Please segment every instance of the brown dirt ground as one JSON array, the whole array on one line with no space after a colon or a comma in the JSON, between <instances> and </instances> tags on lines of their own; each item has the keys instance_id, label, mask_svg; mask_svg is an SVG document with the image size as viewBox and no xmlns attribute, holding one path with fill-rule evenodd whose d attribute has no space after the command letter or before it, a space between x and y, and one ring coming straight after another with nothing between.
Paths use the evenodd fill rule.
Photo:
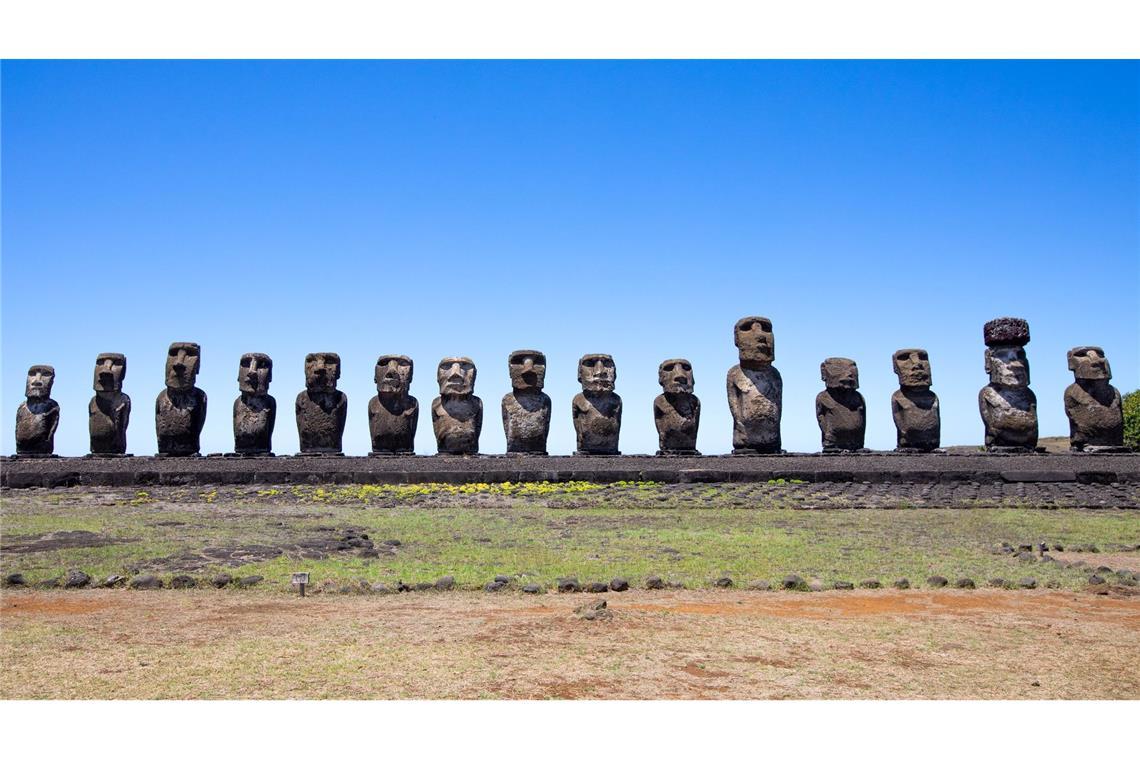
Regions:
<instances>
[{"instance_id":1,"label":"brown dirt ground","mask_svg":"<svg viewBox=\"0 0 1140 760\"><path fill-rule=\"evenodd\" d=\"M938 590L771 593L736 591L631 592L605 595L613 619L586 622L573 614L574 606L600 597L578 594L534 597L464 593L370 596L271 597L255 593L90 591L5 591L0 610L0 698L198 698L785 699L960 699L1140 699L1140 598L1120 588L1109 596L1056 591Z\"/></svg>"}]
</instances>

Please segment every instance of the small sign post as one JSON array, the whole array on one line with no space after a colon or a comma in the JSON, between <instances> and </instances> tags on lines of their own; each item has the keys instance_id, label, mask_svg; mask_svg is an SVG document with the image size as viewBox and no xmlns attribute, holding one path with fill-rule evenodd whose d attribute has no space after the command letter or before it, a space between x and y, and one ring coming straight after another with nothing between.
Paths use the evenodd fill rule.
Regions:
<instances>
[{"instance_id":1,"label":"small sign post","mask_svg":"<svg viewBox=\"0 0 1140 760\"><path fill-rule=\"evenodd\" d=\"M299 592L301 597L305 597L305 588L309 581L309 572L298 572L292 574L292 585L299 587Z\"/></svg>"}]
</instances>

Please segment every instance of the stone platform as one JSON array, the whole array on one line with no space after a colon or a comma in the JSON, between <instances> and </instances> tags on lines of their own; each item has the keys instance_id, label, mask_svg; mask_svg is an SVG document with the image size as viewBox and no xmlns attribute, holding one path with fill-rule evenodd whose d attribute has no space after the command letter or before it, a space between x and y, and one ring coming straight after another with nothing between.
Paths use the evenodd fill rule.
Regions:
<instances>
[{"instance_id":1,"label":"stone platform","mask_svg":"<svg viewBox=\"0 0 1140 760\"><path fill-rule=\"evenodd\" d=\"M992 454L978 453L904 454L883 452L859 454L792 454L765 456L548 456L408 456L404 457L288 456L246 458L219 455L189 458L130 457L116 458L9 458L0 463L0 486L10 488L101 486L290 484L374 484L551 481L653 481L669 483L728 483L784 481L878 483L1140 483L1140 454Z\"/></svg>"}]
</instances>

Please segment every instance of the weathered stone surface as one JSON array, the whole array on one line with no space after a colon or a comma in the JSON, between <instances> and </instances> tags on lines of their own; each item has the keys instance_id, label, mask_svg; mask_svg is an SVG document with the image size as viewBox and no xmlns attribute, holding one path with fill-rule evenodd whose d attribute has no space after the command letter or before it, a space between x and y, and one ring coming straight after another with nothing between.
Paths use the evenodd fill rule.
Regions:
<instances>
[{"instance_id":1,"label":"weathered stone surface","mask_svg":"<svg viewBox=\"0 0 1140 760\"><path fill-rule=\"evenodd\" d=\"M55 369L48 365L33 365L28 370L25 391L26 400L18 407L15 432L17 454L23 456L48 456L54 453L54 437L59 421L59 404L50 397L55 377Z\"/></svg>"},{"instance_id":2,"label":"weathered stone surface","mask_svg":"<svg viewBox=\"0 0 1140 760\"><path fill-rule=\"evenodd\" d=\"M63 583L64 588L83 588L90 584L91 578L88 574L78 569L69 569L66 574Z\"/></svg>"},{"instance_id":3,"label":"weathered stone surface","mask_svg":"<svg viewBox=\"0 0 1140 760\"><path fill-rule=\"evenodd\" d=\"M1029 325L1024 319L1009 317L1002 317L987 322L983 328L984 343L988 346L1025 346L1030 340Z\"/></svg>"},{"instance_id":4,"label":"weathered stone surface","mask_svg":"<svg viewBox=\"0 0 1140 760\"><path fill-rule=\"evenodd\" d=\"M409 394L415 364L408 356L388 354L378 357L374 373L377 394L369 401L368 414L372 453L379 455L386 454L414 454L414 440L418 425L419 409L418 400Z\"/></svg>"},{"instance_id":5,"label":"weathered stone surface","mask_svg":"<svg viewBox=\"0 0 1140 760\"><path fill-rule=\"evenodd\" d=\"M589 593L605 593L609 591L609 584L602 582L590 582L585 587L585 591Z\"/></svg>"},{"instance_id":6,"label":"weathered stone surface","mask_svg":"<svg viewBox=\"0 0 1140 760\"><path fill-rule=\"evenodd\" d=\"M968 578L960 578L955 581L955 587L959 589L976 589L976 584L972 579Z\"/></svg>"},{"instance_id":7,"label":"weathered stone surface","mask_svg":"<svg viewBox=\"0 0 1140 760\"><path fill-rule=\"evenodd\" d=\"M432 421L439 454L470 455L478 454L483 415L483 405L481 399L474 395L476 368L472 360L466 357L449 357L440 361L437 370L437 379L441 395L432 402Z\"/></svg>"},{"instance_id":8,"label":"weathered stone surface","mask_svg":"<svg viewBox=\"0 0 1140 760\"><path fill-rule=\"evenodd\" d=\"M1031 577L1026 577L1019 580L1018 584L1021 588L1028 589L1035 589L1037 586L1037 582L1035 578Z\"/></svg>"},{"instance_id":9,"label":"weathered stone surface","mask_svg":"<svg viewBox=\"0 0 1140 760\"><path fill-rule=\"evenodd\" d=\"M1023 347L1029 340L1028 324L1023 320L1012 318L1003 318L987 323L984 329L986 347L984 364L991 382L979 392L979 409L985 428L985 445L989 451L1035 451L1038 437L1038 424L1035 395L1029 387L1030 379L1028 361Z\"/></svg>"},{"instance_id":10,"label":"weathered stone surface","mask_svg":"<svg viewBox=\"0 0 1140 760\"><path fill-rule=\"evenodd\" d=\"M528 594L539 594L543 593L543 587L538 584L525 584L521 589L522 592Z\"/></svg>"},{"instance_id":11,"label":"weathered stone surface","mask_svg":"<svg viewBox=\"0 0 1140 760\"><path fill-rule=\"evenodd\" d=\"M612 591L617 592L623 592L629 590L629 582L624 578L617 577L611 580L609 586Z\"/></svg>"},{"instance_id":12,"label":"weathered stone surface","mask_svg":"<svg viewBox=\"0 0 1140 760\"><path fill-rule=\"evenodd\" d=\"M214 576L211 580L211 584L216 588L223 588L233 583L233 577L227 573L221 573Z\"/></svg>"},{"instance_id":13,"label":"weathered stone surface","mask_svg":"<svg viewBox=\"0 0 1140 760\"><path fill-rule=\"evenodd\" d=\"M613 616L607 606L607 602L603 600L599 600L581 605L574 609L575 615L586 620L595 620L608 619Z\"/></svg>"},{"instance_id":14,"label":"weathered stone surface","mask_svg":"<svg viewBox=\"0 0 1140 760\"><path fill-rule=\"evenodd\" d=\"M784 577L782 584L783 588L789 590L794 590L806 588L806 581L800 576L795 574L791 574Z\"/></svg>"},{"instance_id":15,"label":"weathered stone surface","mask_svg":"<svg viewBox=\"0 0 1140 760\"><path fill-rule=\"evenodd\" d=\"M503 424L507 445L507 453L520 454L546 455L552 405L550 397L543 392L546 369L546 356L539 350L519 350L511 353L508 359L508 368L513 390L504 396L501 403Z\"/></svg>"},{"instance_id":16,"label":"weathered stone surface","mask_svg":"<svg viewBox=\"0 0 1140 760\"><path fill-rule=\"evenodd\" d=\"M4 585L10 587L17 587L26 586L27 584L25 577L22 573L12 573L5 576L4 581Z\"/></svg>"},{"instance_id":17,"label":"weathered stone surface","mask_svg":"<svg viewBox=\"0 0 1140 760\"><path fill-rule=\"evenodd\" d=\"M200 434L205 422L207 409L207 395L194 385L200 366L200 348L197 343L185 342L175 342L170 345L166 360L166 388L157 396L155 408L156 431L158 440L158 451L160 456L189 456L198 455L200 451Z\"/></svg>"},{"instance_id":18,"label":"weathered stone surface","mask_svg":"<svg viewBox=\"0 0 1140 760\"><path fill-rule=\"evenodd\" d=\"M836 581L833 585L834 590L854 590L854 584L850 582L846 581Z\"/></svg>"},{"instance_id":19,"label":"weathered stone surface","mask_svg":"<svg viewBox=\"0 0 1140 760\"><path fill-rule=\"evenodd\" d=\"M713 585L719 588L729 588L733 586L733 581L731 577L725 576L720 576L714 580Z\"/></svg>"},{"instance_id":20,"label":"weathered stone surface","mask_svg":"<svg viewBox=\"0 0 1140 760\"><path fill-rule=\"evenodd\" d=\"M277 406L274 398L268 394L269 385L272 380L273 363L270 357L263 353L244 353L239 360L238 382L240 394L233 404L233 428L236 454L263 455L271 453Z\"/></svg>"},{"instance_id":21,"label":"weathered stone surface","mask_svg":"<svg viewBox=\"0 0 1140 760\"><path fill-rule=\"evenodd\" d=\"M128 578L125 576L117 574L112 574L98 584L98 587L103 588L114 588L126 585Z\"/></svg>"},{"instance_id":22,"label":"weathered stone surface","mask_svg":"<svg viewBox=\"0 0 1140 760\"><path fill-rule=\"evenodd\" d=\"M437 580L434 585L435 589L439 591L448 591L452 590L457 586L453 576L444 576Z\"/></svg>"},{"instance_id":23,"label":"weathered stone surface","mask_svg":"<svg viewBox=\"0 0 1140 760\"><path fill-rule=\"evenodd\" d=\"M661 590L665 588L665 582L660 576L652 575L647 578L645 582L645 588L649 590Z\"/></svg>"},{"instance_id":24,"label":"weathered stone surface","mask_svg":"<svg viewBox=\"0 0 1140 760\"><path fill-rule=\"evenodd\" d=\"M903 590L909 589L911 585L908 579L904 578L896 579L892 584L894 588L898 589Z\"/></svg>"},{"instance_id":25,"label":"weathered stone surface","mask_svg":"<svg viewBox=\"0 0 1140 760\"><path fill-rule=\"evenodd\" d=\"M1112 378L1110 366L1101 347L1082 346L1071 349L1068 353L1068 368L1073 372L1075 382L1067 387L1064 393L1064 407L1070 423L1070 448L1076 451L1101 452L1124 452L1123 427L1123 412L1120 391L1107 382Z\"/></svg>"},{"instance_id":26,"label":"weathered stone surface","mask_svg":"<svg viewBox=\"0 0 1140 760\"><path fill-rule=\"evenodd\" d=\"M163 587L162 581L156 576L148 574L143 574L132 579L129 583L130 588L135 589L159 589Z\"/></svg>"},{"instance_id":27,"label":"weathered stone surface","mask_svg":"<svg viewBox=\"0 0 1140 760\"><path fill-rule=\"evenodd\" d=\"M1105 584L1106 580L1099 575L1095 574L1089 576L1088 583L1091 585L1098 585Z\"/></svg>"},{"instance_id":28,"label":"weathered stone surface","mask_svg":"<svg viewBox=\"0 0 1140 760\"><path fill-rule=\"evenodd\" d=\"M1004 588L1007 583L1006 579L998 577L988 579L987 585L993 588Z\"/></svg>"},{"instance_id":29,"label":"weathered stone surface","mask_svg":"<svg viewBox=\"0 0 1140 760\"><path fill-rule=\"evenodd\" d=\"M927 580L927 585L936 588L941 588L948 585L948 581L945 577L934 575L936 576L930 576Z\"/></svg>"},{"instance_id":30,"label":"weathered stone surface","mask_svg":"<svg viewBox=\"0 0 1140 760\"><path fill-rule=\"evenodd\" d=\"M336 388L341 374L341 362L338 354L331 352L315 352L307 355L305 361L305 377L306 389L296 396L295 409L301 454L320 454L333 455L342 453L342 441L347 415L347 396Z\"/></svg>"},{"instance_id":31,"label":"weathered stone surface","mask_svg":"<svg viewBox=\"0 0 1140 760\"><path fill-rule=\"evenodd\" d=\"M664 392L655 398L653 406L655 423L659 438L659 455L699 455L696 446L701 407L699 399L693 394L694 378L691 363L684 358L664 360L659 366L658 381Z\"/></svg>"},{"instance_id":32,"label":"weathered stone surface","mask_svg":"<svg viewBox=\"0 0 1140 760\"><path fill-rule=\"evenodd\" d=\"M196 579L194 577L187 575L177 575L171 578L170 585L170 589L187 589L196 588L198 584Z\"/></svg>"},{"instance_id":33,"label":"weathered stone surface","mask_svg":"<svg viewBox=\"0 0 1140 760\"><path fill-rule=\"evenodd\" d=\"M771 583L766 580L757 580L749 583L748 588L755 591L767 591L771 590Z\"/></svg>"},{"instance_id":34,"label":"weathered stone surface","mask_svg":"<svg viewBox=\"0 0 1140 760\"><path fill-rule=\"evenodd\" d=\"M131 408L131 398L121 391L127 368L126 356L120 353L100 353L96 358L93 383L95 394L89 404L89 424L90 450L92 454L106 456L126 454L127 432Z\"/></svg>"},{"instance_id":35,"label":"weathered stone surface","mask_svg":"<svg viewBox=\"0 0 1140 760\"><path fill-rule=\"evenodd\" d=\"M891 398L892 414L897 433L897 450L923 452L937 449L940 445L940 409L937 395L930 390L932 376L928 352L919 348L909 348L896 351L892 358L894 372L898 376L900 388L893 393Z\"/></svg>"},{"instance_id":36,"label":"weathered stone surface","mask_svg":"<svg viewBox=\"0 0 1140 760\"><path fill-rule=\"evenodd\" d=\"M577 441L576 454L599 455L619 455L619 440L622 411L622 399L614 392L616 380L616 367L612 357L606 354L586 354L578 362L578 378L583 390L572 400L572 415Z\"/></svg>"},{"instance_id":37,"label":"weathered stone surface","mask_svg":"<svg viewBox=\"0 0 1140 760\"><path fill-rule=\"evenodd\" d=\"M882 585L880 581L876 579L866 579L859 583L860 588L867 589L879 589Z\"/></svg>"},{"instance_id":38,"label":"weathered stone surface","mask_svg":"<svg viewBox=\"0 0 1140 760\"><path fill-rule=\"evenodd\" d=\"M509 584L512 582L512 578L507 575L500 574L495 576L493 580L496 582L504 584Z\"/></svg>"},{"instance_id":39,"label":"weathered stone surface","mask_svg":"<svg viewBox=\"0 0 1140 760\"><path fill-rule=\"evenodd\" d=\"M497 592L502 590L507 587L507 584L499 581L493 581L485 584L484 589L485 592Z\"/></svg>"},{"instance_id":40,"label":"weathered stone surface","mask_svg":"<svg viewBox=\"0 0 1140 760\"><path fill-rule=\"evenodd\" d=\"M821 363L821 377L827 388L816 396L816 417L822 433L822 447L824 452L856 451L864 448L866 424L866 410L864 397L858 392L859 383L857 366L853 360L840 357L831 357Z\"/></svg>"},{"instance_id":41,"label":"weathered stone surface","mask_svg":"<svg viewBox=\"0 0 1140 760\"><path fill-rule=\"evenodd\" d=\"M254 575L250 576L246 576L238 579L237 585L242 588L248 588L259 584L263 579L263 577L259 575Z\"/></svg>"},{"instance_id":42,"label":"weathered stone surface","mask_svg":"<svg viewBox=\"0 0 1140 760\"><path fill-rule=\"evenodd\" d=\"M560 578L556 581L558 593L566 593L581 592L581 586L577 578L571 578Z\"/></svg>"},{"instance_id":43,"label":"weathered stone surface","mask_svg":"<svg viewBox=\"0 0 1140 760\"><path fill-rule=\"evenodd\" d=\"M774 337L771 320L764 317L746 317L739 320L734 327L734 339L739 355L739 364L729 370L727 378L728 403L733 417L733 454L757 454L780 453L782 449L780 426L782 411L782 378L774 366Z\"/></svg>"}]
</instances>

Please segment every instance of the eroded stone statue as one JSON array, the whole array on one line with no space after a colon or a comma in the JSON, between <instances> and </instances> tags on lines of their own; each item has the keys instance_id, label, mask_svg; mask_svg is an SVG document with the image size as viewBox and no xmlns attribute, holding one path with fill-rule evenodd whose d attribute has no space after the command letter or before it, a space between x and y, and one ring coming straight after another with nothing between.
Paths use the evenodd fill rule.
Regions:
<instances>
[{"instance_id":1,"label":"eroded stone statue","mask_svg":"<svg viewBox=\"0 0 1140 760\"><path fill-rule=\"evenodd\" d=\"M295 409L301 455L333 455L342 453L342 439L347 417L347 396L336 387L341 374L341 362L338 354L331 352L316 352L307 355L305 361L305 378L306 388L296 396Z\"/></svg>"},{"instance_id":2,"label":"eroded stone statue","mask_svg":"<svg viewBox=\"0 0 1140 760\"><path fill-rule=\"evenodd\" d=\"M195 342L175 342L170 345L166 361L166 387L156 398L155 414L159 456L194 456L200 453L200 434L205 422L207 409L207 395L194 385L200 368L200 346Z\"/></svg>"},{"instance_id":3,"label":"eroded stone statue","mask_svg":"<svg viewBox=\"0 0 1140 760\"><path fill-rule=\"evenodd\" d=\"M771 320L764 317L752 316L739 319L734 328L734 342L738 349L740 363L729 370L727 378L728 403L733 417L733 454L756 454L781 453L782 379L779 372L772 364L774 360L774 337Z\"/></svg>"},{"instance_id":4,"label":"eroded stone statue","mask_svg":"<svg viewBox=\"0 0 1140 760\"><path fill-rule=\"evenodd\" d=\"M866 421L865 399L857 390L859 386L858 371L855 361L846 358L834 357L821 362L821 378L827 388L816 396L816 416L822 435L822 448L825 453L860 450L864 448Z\"/></svg>"},{"instance_id":5,"label":"eroded stone statue","mask_svg":"<svg viewBox=\"0 0 1140 760\"><path fill-rule=\"evenodd\" d=\"M658 455L697 455L696 443L700 418L700 400L693 394L694 382L692 366L688 359L668 359L659 365L658 381L664 392L655 398L653 405L655 423L659 438Z\"/></svg>"},{"instance_id":6,"label":"eroded stone statue","mask_svg":"<svg viewBox=\"0 0 1140 760\"><path fill-rule=\"evenodd\" d=\"M618 449L622 409L622 400L614 391L616 379L616 369L612 356L605 354L587 354L580 359L578 367L578 378L583 390L573 398L572 413L577 442L576 454L615 455L621 453Z\"/></svg>"},{"instance_id":7,"label":"eroded stone statue","mask_svg":"<svg viewBox=\"0 0 1140 760\"><path fill-rule=\"evenodd\" d=\"M54 452L54 435L57 429L59 420L59 404L50 397L55 375L54 368L48 365L33 365L28 369L25 392L26 401L20 405L17 411L15 434L16 440L16 453L20 456L51 456Z\"/></svg>"},{"instance_id":8,"label":"eroded stone statue","mask_svg":"<svg viewBox=\"0 0 1140 760\"><path fill-rule=\"evenodd\" d=\"M551 415L551 399L543 391L546 368L546 357L542 352L533 350L519 350L511 353L508 360L508 368L513 390L502 398L502 417L508 453L546 455Z\"/></svg>"},{"instance_id":9,"label":"eroded stone statue","mask_svg":"<svg viewBox=\"0 0 1140 760\"><path fill-rule=\"evenodd\" d=\"M1071 349L1067 355L1069 370L1073 371L1075 382L1067 387L1064 393L1064 407L1070 423L1070 448L1075 451L1084 451L1094 453L1122 453L1130 450L1124 446L1123 433L1123 414L1121 393L1108 382L1112 377L1110 366L1101 347L1082 346Z\"/></svg>"},{"instance_id":10,"label":"eroded stone statue","mask_svg":"<svg viewBox=\"0 0 1140 760\"><path fill-rule=\"evenodd\" d=\"M240 393L233 406L233 425L235 444L235 453L245 455L270 455L272 448L271 440L274 428L277 406L274 397L268 394L269 385L272 380L273 363L270 357L263 353L244 353L239 360L238 382Z\"/></svg>"},{"instance_id":11,"label":"eroded stone statue","mask_svg":"<svg viewBox=\"0 0 1140 760\"><path fill-rule=\"evenodd\" d=\"M131 408L131 399L122 390L127 368L126 357L120 353L102 353L97 356L94 372L93 388L96 393L89 404L90 454L97 456L121 456L126 454L127 441L126 437Z\"/></svg>"},{"instance_id":12,"label":"eroded stone statue","mask_svg":"<svg viewBox=\"0 0 1140 760\"><path fill-rule=\"evenodd\" d=\"M472 360L466 357L449 357L440 361L437 370L437 378L441 395L432 401L432 421L439 454L470 455L477 454L483 416L483 407L481 399L474 395L476 368Z\"/></svg>"},{"instance_id":13,"label":"eroded stone statue","mask_svg":"<svg viewBox=\"0 0 1140 760\"><path fill-rule=\"evenodd\" d=\"M984 328L984 337L987 348L985 352L985 369L990 377L990 383L979 392L979 407L985 428L985 443L987 450L995 452L1012 452L1035 451L1038 438L1038 425L1035 394L1029 388L1029 364L1023 347L1030 339L1028 324L1025 320L1014 318L1000 318L987 323Z\"/></svg>"},{"instance_id":14,"label":"eroded stone statue","mask_svg":"<svg viewBox=\"0 0 1140 760\"><path fill-rule=\"evenodd\" d=\"M892 414L897 432L897 450L905 452L928 452L940 447L940 414L938 396L930 390L932 379L931 368L927 351L917 348L897 350L892 357L894 372L898 376L900 388L891 395Z\"/></svg>"},{"instance_id":15,"label":"eroded stone statue","mask_svg":"<svg viewBox=\"0 0 1140 760\"><path fill-rule=\"evenodd\" d=\"M414 454L414 441L418 423L419 408L417 399L409 395L414 366L411 358L401 355L381 355L376 362L374 377L378 395L369 400L368 415L373 455Z\"/></svg>"}]
</instances>

